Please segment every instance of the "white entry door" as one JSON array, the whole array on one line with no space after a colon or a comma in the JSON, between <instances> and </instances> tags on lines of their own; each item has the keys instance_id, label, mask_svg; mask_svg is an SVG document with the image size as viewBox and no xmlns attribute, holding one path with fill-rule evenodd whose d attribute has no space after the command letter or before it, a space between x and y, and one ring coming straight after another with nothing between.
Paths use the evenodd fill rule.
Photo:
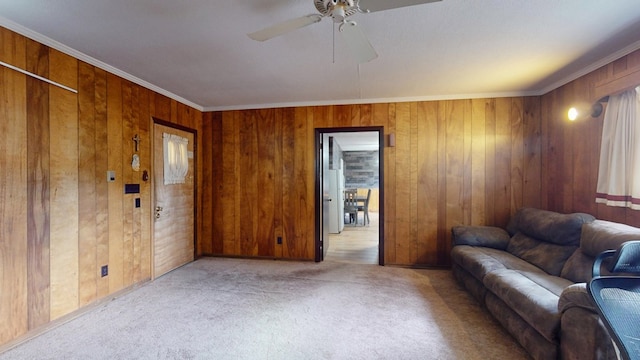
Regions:
<instances>
[{"instance_id":1,"label":"white entry door","mask_svg":"<svg viewBox=\"0 0 640 360\"><path fill-rule=\"evenodd\" d=\"M195 177L194 138L193 133L155 123L154 128L154 186L155 200L154 209L155 213L154 224L154 277L158 277L174 269L194 260L195 234L194 226L195 222L195 216L194 181ZM165 134L178 136L187 140L187 148L188 170L184 179L184 183L165 184L165 163L164 138Z\"/></svg>"}]
</instances>

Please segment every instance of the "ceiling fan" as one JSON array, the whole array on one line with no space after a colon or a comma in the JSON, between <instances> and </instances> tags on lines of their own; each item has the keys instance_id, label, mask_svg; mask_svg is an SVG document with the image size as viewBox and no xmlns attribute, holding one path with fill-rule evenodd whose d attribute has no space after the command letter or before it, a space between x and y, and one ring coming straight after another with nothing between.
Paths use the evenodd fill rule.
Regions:
<instances>
[{"instance_id":1,"label":"ceiling fan","mask_svg":"<svg viewBox=\"0 0 640 360\"><path fill-rule=\"evenodd\" d=\"M315 6L319 13L304 16L286 21L249 34L249 38L259 41L264 41L312 24L320 22L324 17L331 17L334 23L339 25L338 29L356 59L360 63L365 63L377 58L377 54L365 35L355 21L349 18L357 13L368 13L440 1L442 0L313 0Z\"/></svg>"}]
</instances>

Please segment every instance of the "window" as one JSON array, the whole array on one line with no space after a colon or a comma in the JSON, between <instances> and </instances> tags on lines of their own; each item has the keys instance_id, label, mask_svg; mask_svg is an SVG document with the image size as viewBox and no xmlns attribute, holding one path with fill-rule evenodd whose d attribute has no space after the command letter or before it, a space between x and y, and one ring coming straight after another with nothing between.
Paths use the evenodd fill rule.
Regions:
<instances>
[{"instance_id":1,"label":"window","mask_svg":"<svg viewBox=\"0 0 640 360\"><path fill-rule=\"evenodd\" d=\"M175 184L185 183L185 178L188 172L188 151L187 149L188 139L172 134L163 133L164 177L164 185Z\"/></svg>"}]
</instances>

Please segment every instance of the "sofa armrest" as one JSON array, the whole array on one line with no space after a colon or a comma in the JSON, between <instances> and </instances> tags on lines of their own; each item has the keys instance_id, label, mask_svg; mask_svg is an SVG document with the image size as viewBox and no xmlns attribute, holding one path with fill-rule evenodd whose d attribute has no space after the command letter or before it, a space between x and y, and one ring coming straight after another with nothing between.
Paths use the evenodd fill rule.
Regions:
<instances>
[{"instance_id":1,"label":"sofa armrest","mask_svg":"<svg viewBox=\"0 0 640 360\"><path fill-rule=\"evenodd\" d=\"M453 246L460 245L480 246L506 250L510 237L506 230L497 227L485 226L454 226L452 229Z\"/></svg>"},{"instance_id":2,"label":"sofa armrest","mask_svg":"<svg viewBox=\"0 0 640 360\"><path fill-rule=\"evenodd\" d=\"M568 309L574 307L579 307L597 314L597 309L596 311L595 305L589 294L587 290L586 283L576 283L565 288L561 294L558 303L558 310L562 313Z\"/></svg>"},{"instance_id":3,"label":"sofa armrest","mask_svg":"<svg viewBox=\"0 0 640 360\"><path fill-rule=\"evenodd\" d=\"M560 359L575 359L614 360L618 358L609 334L598 314L593 301L588 293L586 283L577 283L566 287L559 297L558 308L561 314L560 339Z\"/></svg>"}]
</instances>

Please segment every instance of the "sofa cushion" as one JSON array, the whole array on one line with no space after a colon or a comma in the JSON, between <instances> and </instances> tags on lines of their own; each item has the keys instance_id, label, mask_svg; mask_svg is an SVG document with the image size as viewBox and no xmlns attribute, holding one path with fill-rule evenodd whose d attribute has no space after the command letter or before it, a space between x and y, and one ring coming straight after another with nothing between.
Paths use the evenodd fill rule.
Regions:
<instances>
[{"instance_id":1,"label":"sofa cushion","mask_svg":"<svg viewBox=\"0 0 640 360\"><path fill-rule=\"evenodd\" d=\"M499 298L512 310L549 341L554 342L558 341L557 337L560 324L560 313L558 307L558 301L563 289L572 284L569 280L547 274L541 271L529 271L504 269L493 271L485 276L483 282L489 291Z\"/></svg>"},{"instance_id":2,"label":"sofa cushion","mask_svg":"<svg viewBox=\"0 0 640 360\"><path fill-rule=\"evenodd\" d=\"M532 208L522 208L517 211L509 225L507 230L511 233L521 232L530 237L543 241L561 245L569 245L576 246L580 245L581 229L583 224L592 222L596 219L592 215L581 213L563 214L550 211Z\"/></svg>"},{"instance_id":3,"label":"sofa cushion","mask_svg":"<svg viewBox=\"0 0 640 360\"><path fill-rule=\"evenodd\" d=\"M567 259L573 254L578 247L576 246L564 246L538 240L526 235L521 232L517 232L513 237L508 244L507 251L512 254L537 266L552 275L559 276Z\"/></svg>"},{"instance_id":4,"label":"sofa cushion","mask_svg":"<svg viewBox=\"0 0 640 360\"><path fill-rule=\"evenodd\" d=\"M451 253L452 261L471 274L478 280L482 281L487 274L493 271L507 269L515 269L524 270L532 272L543 272L539 268L505 251L496 249L481 247L477 247L465 245L454 246Z\"/></svg>"},{"instance_id":5,"label":"sofa cushion","mask_svg":"<svg viewBox=\"0 0 640 360\"><path fill-rule=\"evenodd\" d=\"M584 254L579 247L569 258L562 269L560 276L576 283L582 283L590 281L592 277L592 269L594 258Z\"/></svg>"},{"instance_id":6,"label":"sofa cushion","mask_svg":"<svg viewBox=\"0 0 640 360\"><path fill-rule=\"evenodd\" d=\"M509 234L502 228L487 226L453 226L452 231L453 245L462 245L481 246L499 249L505 249L510 239Z\"/></svg>"}]
</instances>

